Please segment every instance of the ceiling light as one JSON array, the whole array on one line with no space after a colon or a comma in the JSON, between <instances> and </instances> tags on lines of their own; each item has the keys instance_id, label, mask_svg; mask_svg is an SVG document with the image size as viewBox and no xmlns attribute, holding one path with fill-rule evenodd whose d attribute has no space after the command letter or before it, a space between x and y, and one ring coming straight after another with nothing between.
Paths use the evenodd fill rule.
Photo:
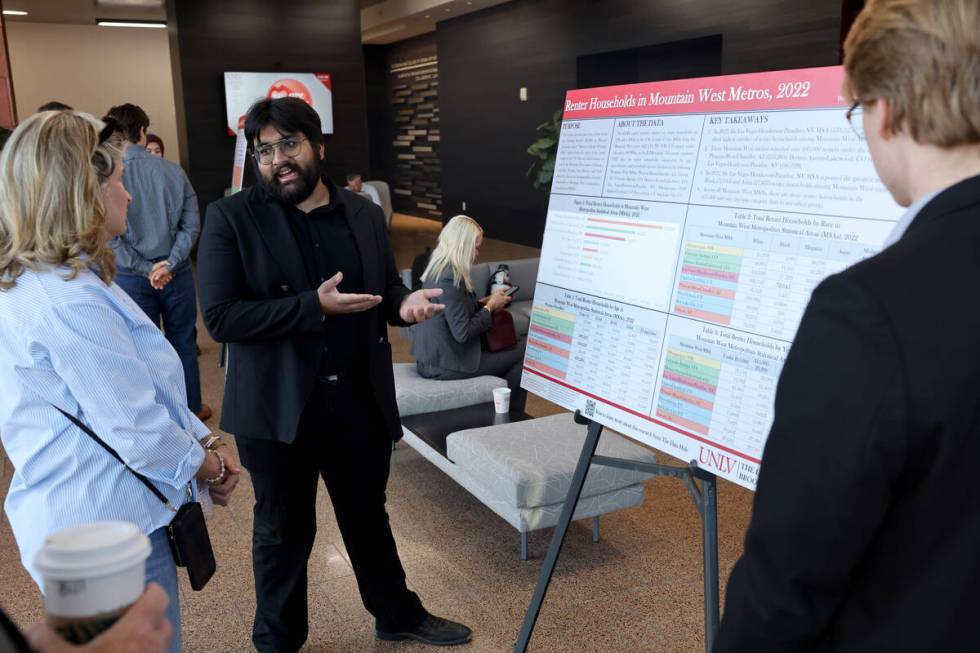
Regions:
<instances>
[{"instance_id":1,"label":"ceiling light","mask_svg":"<svg viewBox=\"0 0 980 653\"><path fill-rule=\"evenodd\" d=\"M127 27L150 28L154 28L159 29L168 27L167 26L166 22L158 21L123 21L104 19L97 19L96 22L98 26L110 27Z\"/></svg>"},{"instance_id":2,"label":"ceiling light","mask_svg":"<svg viewBox=\"0 0 980 653\"><path fill-rule=\"evenodd\" d=\"M18 16L24 16L28 15L28 11L16 10L3 10L2 13L3 15Z\"/></svg>"}]
</instances>

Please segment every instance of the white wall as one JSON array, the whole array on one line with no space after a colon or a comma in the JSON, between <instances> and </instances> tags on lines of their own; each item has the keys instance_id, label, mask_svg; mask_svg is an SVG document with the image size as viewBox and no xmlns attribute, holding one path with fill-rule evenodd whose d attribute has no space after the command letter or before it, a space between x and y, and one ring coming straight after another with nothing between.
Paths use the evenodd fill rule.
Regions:
<instances>
[{"instance_id":1,"label":"white wall","mask_svg":"<svg viewBox=\"0 0 980 653\"><path fill-rule=\"evenodd\" d=\"M6 21L12 79L18 115L21 120L33 113L42 104L55 99L100 118L112 106L128 102L141 106L148 113L151 123L149 131L160 136L165 144L166 159L179 163L174 94L167 29L115 28L79 25Z\"/></svg>"}]
</instances>

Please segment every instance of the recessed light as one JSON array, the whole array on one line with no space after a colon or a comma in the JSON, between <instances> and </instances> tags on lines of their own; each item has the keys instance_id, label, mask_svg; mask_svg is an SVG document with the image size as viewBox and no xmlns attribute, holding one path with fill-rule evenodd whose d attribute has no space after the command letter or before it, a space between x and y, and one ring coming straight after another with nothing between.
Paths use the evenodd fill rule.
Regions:
<instances>
[{"instance_id":1,"label":"recessed light","mask_svg":"<svg viewBox=\"0 0 980 653\"><path fill-rule=\"evenodd\" d=\"M452 10L448 7L443 10L448 13Z\"/></svg>"},{"instance_id":2,"label":"recessed light","mask_svg":"<svg viewBox=\"0 0 980 653\"><path fill-rule=\"evenodd\" d=\"M16 10L3 10L2 13L3 15L18 16L24 16L28 15L28 11Z\"/></svg>"},{"instance_id":3,"label":"recessed light","mask_svg":"<svg viewBox=\"0 0 980 653\"><path fill-rule=\"evenodd\" d=\"M424 17L425 19L429 19L432 17L429 15L425 15Z\"/></svg>"},{"instance_id":4,"label":"recessed light","mask_svg":"<svg viewBox=\"0 0 980 653\"><path fill-rule=\"evenodd\" d=\"M125 27L148 28L160 29L168 27L167 26L166 22L152 21L122 21L102 19L97 19L96 23L99 26L110 27Z\"/></svg>"}]
</instances>

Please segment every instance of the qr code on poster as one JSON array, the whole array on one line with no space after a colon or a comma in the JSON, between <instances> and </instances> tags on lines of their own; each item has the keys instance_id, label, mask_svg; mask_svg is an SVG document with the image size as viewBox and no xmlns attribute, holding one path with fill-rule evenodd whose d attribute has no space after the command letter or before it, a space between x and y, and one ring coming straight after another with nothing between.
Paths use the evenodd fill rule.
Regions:
<instances>
[{"instance_id":1,"label":"qr code on poster","mask_svg":"<svg viewBox=\"0 0 980 653\"><path fill-rule=\"evenodd\" d=\"M595 408L596 406L595 401L591 399L587 399L585 404L584 415L590 417L594 416L595 412Z\"/></svg>"}]
</instances>

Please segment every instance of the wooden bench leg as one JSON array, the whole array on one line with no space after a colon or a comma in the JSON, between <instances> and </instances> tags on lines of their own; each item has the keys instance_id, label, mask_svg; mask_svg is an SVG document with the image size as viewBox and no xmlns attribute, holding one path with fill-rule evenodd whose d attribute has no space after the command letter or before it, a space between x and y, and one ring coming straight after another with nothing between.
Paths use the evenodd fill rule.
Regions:
<instances>
[{"instance_id":1,"label":"wooden bench leg","mask_svg":"<svg viewBox=\"0 0 980 653\"><path fill-rule=\"evenodd\" d=\"M593 516L592 532L592 536L593 542L598 543L600 540L600 516Z\"/></svg>"},{"instance_id":2,"label":"wooden bench leg","mask_svg":"<svg viewBox=\"0 0 980 653\"><path fill-rule=\"evenodd\" d=\"M529 534L526 532L522 532L520 535L520 558L523 562L528 560L528 546Z\"/></svg>"}]
</instances>

